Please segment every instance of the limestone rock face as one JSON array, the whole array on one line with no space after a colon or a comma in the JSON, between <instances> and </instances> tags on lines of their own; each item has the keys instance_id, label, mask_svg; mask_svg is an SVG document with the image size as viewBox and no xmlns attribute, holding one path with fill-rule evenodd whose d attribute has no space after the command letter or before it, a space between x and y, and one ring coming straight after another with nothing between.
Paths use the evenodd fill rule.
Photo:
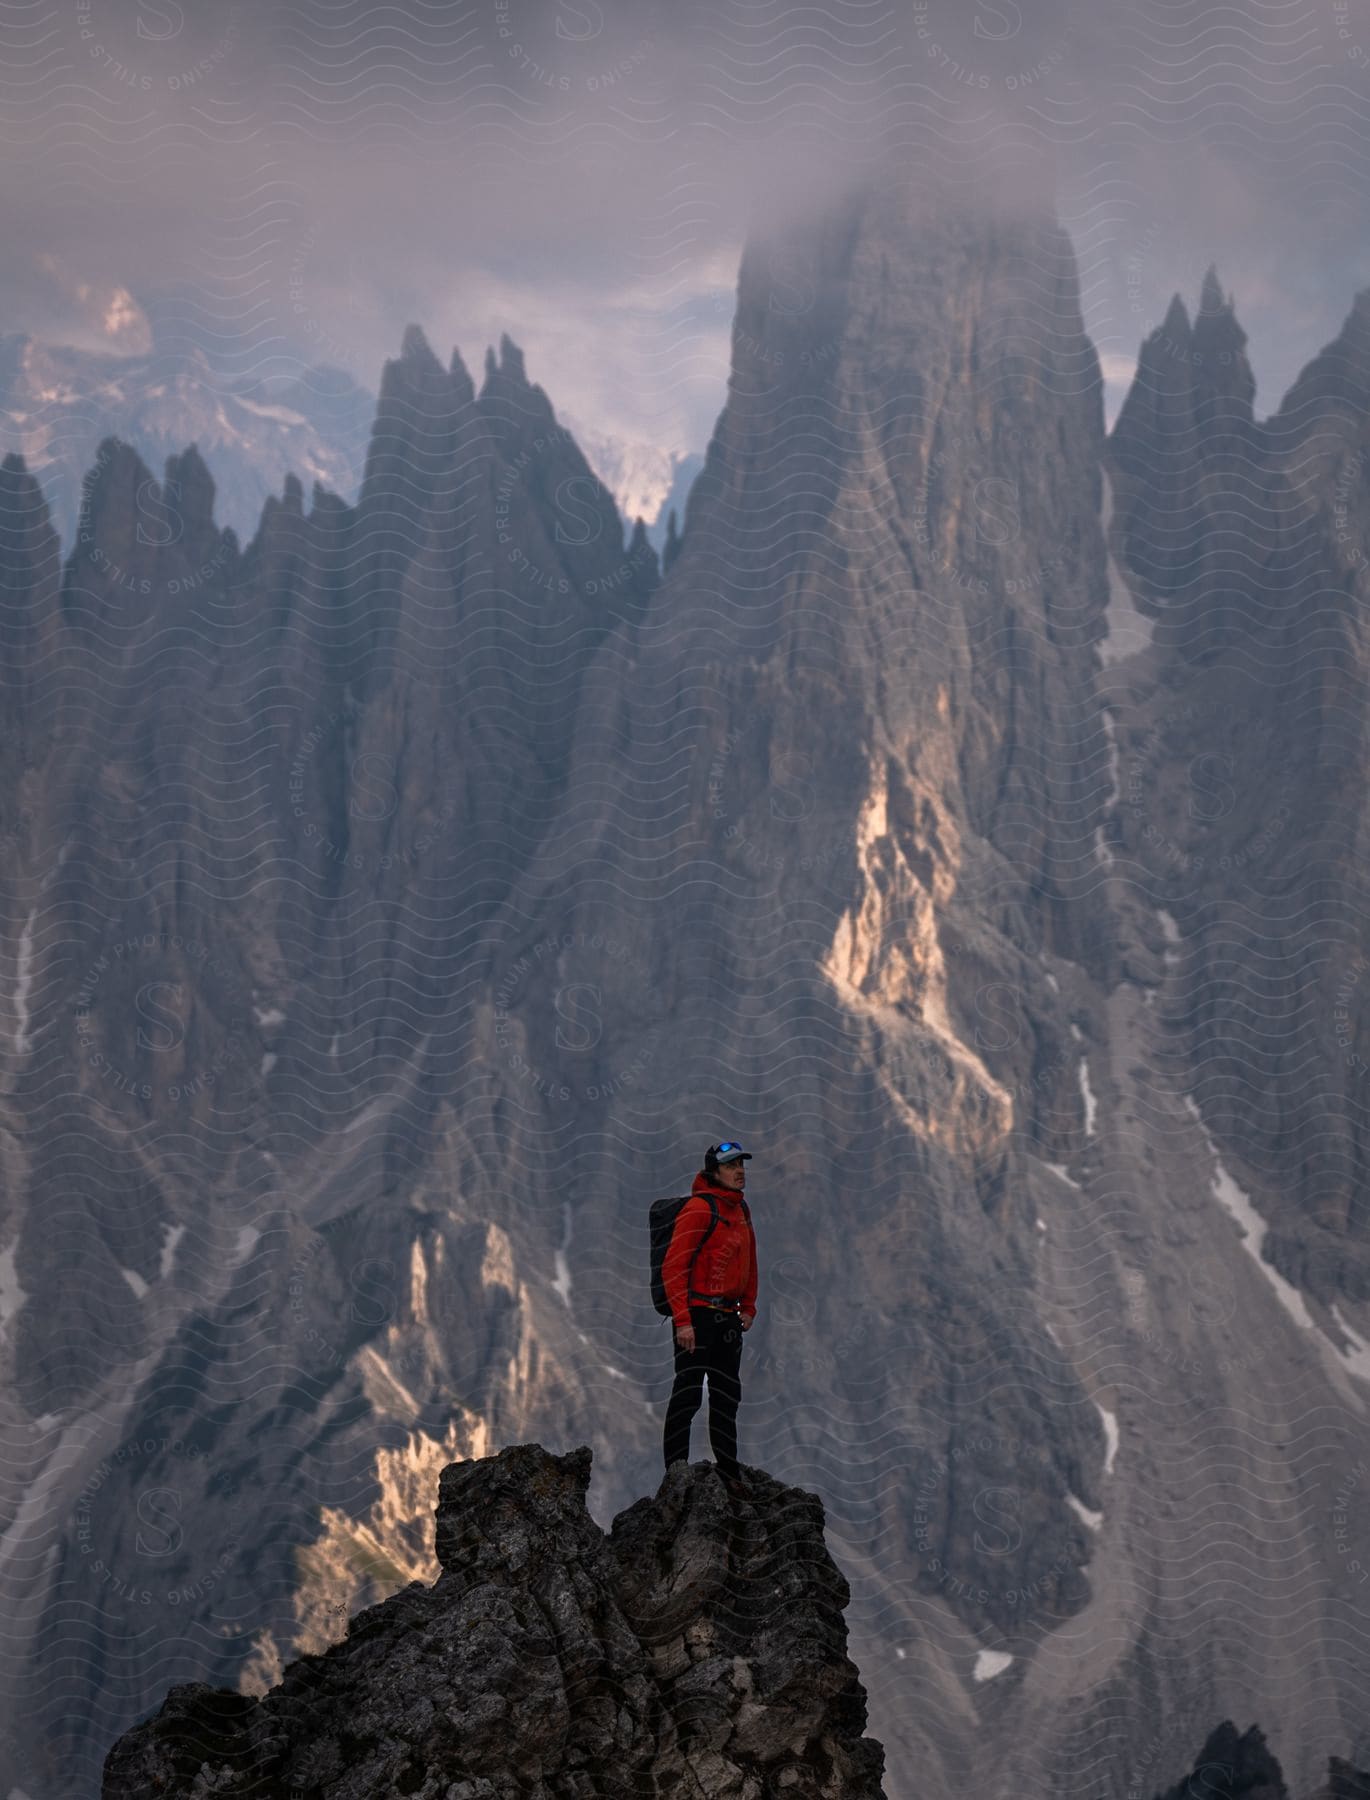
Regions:
<instances>
[{"instance_id":1,"label":"limestone rock face","mask_svg":"<svg viewBox=\"0 0 1370 1800\"><path fill-rule=\"evenodd\" d=\"M0 828L10 849L0 871L0 1227L5 1269L0 1352L12 1485L0 1507L0 1583L11 1623L0 1780L38 1799L92 1792L106 1739L167 1687L167 1653L194 1614L198 1669L253 1681L352 1607L388 1592L414 1555L386 1471L447 1451L481 1455L515 1418L544 1432L582 1381L567 1345L547 1354L526 1313L529 1240L512 1253L513 1215L476 1197L495 1176L478 1077L452 1112L467 1067L457 1028L482 934L562 792L574 699L587 658L616 622L635 619L657 576L650 545L630 546L611 503L510 346L478 395L456 359L444 370L415 327L386 372L363 493L355 509L289 478L249 546L213 523L213 482L194 447L171 459L159 484L127 443L105 439L86 481L83 533L63 565L41 492L17 456L4 461ZM329 1547L349 1537L392 1539L345 1559Z\"/></svg>"},{"instance_id":2,"label":"limestone rock face","mask_svg":"<svg viewBox=\"0 0 1370 1800\"><path fill-rule=\"evenodd\" d=\"M781 1793L837 1800L878 1800L884 1751L865 1735L865 1695L846 1649L842 1610L850 1594L823 1541L823 1508L815 1496L751 1471L751 1497L735 1508L712 1465L677 1465L658 1492L618 1516L607 1538L584 1507L592 1460L588 1446L557 1456L528 1444L443 1470L435 1518L440 1577L430 1588L419 1582L351 1619L344 1642L292 1664L262 1700L194 1684L174 1688L158 1716L126 1735L108 1755L104 1797L295 1794L302 1800L386 1800L398 1793L439 1800L505 1795L689 1793L739 1797Z\"/></svg>"},{"instance_id":3,"label":"limestone rock face","mask_svg":"<svg viewBox=\"0 0 1370 1800\"><path fill-rule=\"evenodd\" d=\"M1339 337L1304 369L1277 414L1253 424L1244 336L1211 273L1195 330L1153 333L1109 446L1118 559L1141 610L1156 621L1151 648L1131 664L1115 708L1127 801L1116 810L1116 835L1136 884L1174 923L1178 979L1161 1009L1168 1030L1164 1080L1188 1088L1268 1228L1267 1261L1325 1305L1370 1297L1370 1175L1363 1121L1365 1072L1370 1065L1370 1003L1365 976L1370 945L1362 903L1370 830L1364 799L1370 671L1365 616L1370 593L1365 385L1370 379L1370 291L1359 295Z\"/></svg>"}]
</instances>

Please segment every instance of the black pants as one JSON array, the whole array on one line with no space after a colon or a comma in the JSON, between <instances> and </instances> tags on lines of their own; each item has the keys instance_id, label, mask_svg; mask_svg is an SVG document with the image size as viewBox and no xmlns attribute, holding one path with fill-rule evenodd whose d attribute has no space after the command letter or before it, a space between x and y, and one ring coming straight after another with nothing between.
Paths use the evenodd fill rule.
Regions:
<instances>
[{"instance_id":1,"label":"black pants","mask_svg":"<svg viewBox=\"0 0 1370 1800\"><path fill-rule=\"evenodd\" d=\"M702 1403L704 1380L708 1375L710 1441L717 1467L725 1477L738 1475L736 1418L741 1395L740 1374L742 1329L738 1314L704 1306L690 1307L690 1316L696 1335L696 1350L687 1353L676 1344L672 1325L675 1377L664 1424L663 1448L666 1467L689 1460L691 1424Z\"/></svg>"}]
</instances>

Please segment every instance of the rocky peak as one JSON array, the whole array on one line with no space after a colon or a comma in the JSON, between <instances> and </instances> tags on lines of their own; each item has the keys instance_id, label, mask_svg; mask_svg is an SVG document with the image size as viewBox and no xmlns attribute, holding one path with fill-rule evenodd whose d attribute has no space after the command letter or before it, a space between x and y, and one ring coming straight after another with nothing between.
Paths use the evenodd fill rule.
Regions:
<instances>
[{"instance_id":1,"label":"rocky peak","mask_svg":"<svg viewBox=\"0 0 1370 1800\"><path fill-rule=\"evenodd\" d=\"M1173 296L1161 326L1161 332L1171 335L1178 341L1188 343L1192 327L1181 294L1177 291ZM1153 333L1150 337L1155 338L1157 334Z\"/></svg>"},{"instance_id":2,"label":"rocky peak","mask_svg":"<svg viewBox=\"0 0 1370 1800\"><path fill-rule=\"evenodd\" d=\"M1217 312L1230 307L1231 303L1230 297L1225 297L1215 264L1210 262L1201 285L1200 316Z\"/></svg>"},{"instance_id":3,"label":"rocky peak","mask_svg":"<svg viewBox=\"0 0 1370 1800\"><path fill-rule=\"evenodd\" d=\"M1128 555L1141 580L1143 608L1159 596L1172 596L1192 583L1194 525L1191 510L1212 487L1238 480L1257 454L1261 433L1253 414L1255 379L1244 349L1248 338L1236 318L1231 298L1224 295L1215 266L1210 264L1203 280L1199 307L1192 323L1177 293L1161 326L1142 343L1135 375L1108 442L1113 473L1124 488L1145 487L1148 497L1145 508L1134 515Z\"/></svg>"},{"instance_id":4,"label":"rocky peak","mask_svg":"<svg viewBox=\"0 0 1370 1800\"><path fill-rule=\"evenodd\" d=\"M158 486L164 496L173 497L183 516L212 523L214 480L195 442L165 460L163 481L156 483L143 459L130 443L111 435L101 442L87 485L87 509L92 518L98 514L118 510L136 518L139 511L138 501L150 482ZM83 520L83 531L89 532L91 519ZM139 541L150 542L154 534L146 533Z\"/></svg>"},{"instance_id":5,"label":"rocky peak","mask_svg":"<svg viewBox=\"0 0 1370 1800\"><path fill-rule=\"evenodd\" d=\"M163 495L174 500L183 526L194 525L213 530L215 483L196 443L191 443L182 453L167 458L161 488ZM296 493L300 491L298 479L293 476L286 476L286 498L289 503L290 482L294 480Z\"/></svg>"},{"instance_id":6,"label":"rocky peak","mask_svg":"<svg viewBox=\"0 0 1370 1800\"><path fill-rule=\"evenodd\" d=\"M657 554L649 539L645 521L639 514L633 526L626 555L630 563L642 573L644 579L651 585L655 585L659 572Z\"/></svg>"},{"instance_id":7,"label":"rocky peak","mask_svg":"<svg viewBox=\"0 0 1370 1800\"><path fill-rule=\"evenodd\" d=\"M524 353L505 332L500 339L498 359L493 348L487 348L484 369L484 380L479 396L480 405L498 415L503 414L523 420L550 422L554 417L553 409L544 389L528 380Z\"/></svg>"},{"instance_id":8,"label":"rocky peak","mask_svg":"<svg viewBox=\"0 0 1370 1800\"><path fill-rule=\"evenodd\" d=\"M85 479L77 539L63 577L69 612L93 628L116 617L127 624L160 612L172 617L181 612L183 595L204 585L206 570L220 580L232 557L213 518L215 482L196 444L166 458L162 480L156 480L135 447L114 435L102 439L94 466Z\"/></svg>"},{"instance_id":9,"label":"rocky peak","mask_svg":"<svg viewBox=\"0 0 1370 1800\"><path fill-rule=\"evenodd\" d=\"M1310 436L1316 446L1317 434L1326 434L1329 414L1348 419L1359 429L1370 406L1370 286L1356 293L1352 306L1336 338L1306 364L1284 398L1277 413L1267 423L1267 429L1283 448Z\"/></svg>"},{"instance_id":10,"label":"rocky peak","mask_svg":"<svg viewBox=\"0 0 1370 1800\"><path fill-rule=\"evenodd\" d=\"M677 511L673 506L669 514L666 539L662 556L662 570L663 574L669 571L679 554L681 543L677 522Z\"/></svg>"},{"instance_id":11,"label":"rocky peak","mask_svg":"<svg viewBox=\"0 0 1370 1800\"><path fill-rule=\"evenodd\" d=\"M1210 264L1204 279L1199 310L1194 322L1191 342L1195 376L1195 421L1205 441L1216 446L1219 438L1246 440L1252 426L1255 379L1244 350L1248 336L1237 321L1231 296L1224 297L1215 266Z\"/></svg>"},{"instance_id":12,"label":"rocky peak","mask_svg":"<svg viewBox=\"0 0 1370 1800\"><path fill-rule=\"evenodd\" d=\"M430 1588L419 1582L351 1619L344 1641L289 1665L280 1683L259 1699L194 1683L173 1688L159 1714L122 1737L105 1761L104 1797L292 1792L313 1800L375 1800L401 1793L427 1800L557 1792L572 1794L691 1792L754 1798L764 1792L861 1800L881 1795L884 1750L864 1733L867 1697L846 1649L847 1584L826 1549L823 1506L816 1496L748 1469L749 1497L731 1502L712 1463L676 1466L653 1497L637 1500L603 1534L586 1509L592 1454L585 1445L560 1456L529 1443L443 1469L435 1518L440 1577Z\"/></svg>"},{"instance_id":13,"label":"rocky peak","mask_svg":"<svg viewBox=\"0 0 1370 1800\"><path fill-rule=\"evenodd\" d=\"M444 489L457 456L455 442L460 416L475 395L471 379L455 350L449 370L444 370L421 327L411 323L404 332L400 355L385 362L358 503L361 511L416 505L415 489L431 503L435 490Z\"/></svg>"},{"instance_id":14,"label":"rocky peak","mask_svg":"<svg viewBox=\"0 0 1370 1800\"><path fill-rule=\"evenodd\" d=\"M474 381L462 357L458 348L454 346L449 364L448 375L454 385L454 390L462 394L464 403L474 399L475 393Z\"/></svg>"},{"instance_id":15,"label":"rocky peak","mask_svg":"<svg viewBox=\"0 0 1370 1800\"><path fill-rule=\"evenodd\" d=\"M1235 316L1235 301L1232 292L1224 290L1215 263L1210 263L1205 273L1201 286L1199 307L1194 320L1194 330L1197 338L1201 333L1216 344L1224 331L1232 336L1243 346L1247 341L1246 334L1237 323Z\"/></svg>"},{"instance_id":16,"label":"rocky peak","mask_svg":"<svg viewBox=\"0 0 1370 1800\"><path fill-rule=\"evenodd\" d=\"M1192 1800L1197 1794L1232 1800L1241 1795L1253 1800L1289 1800L1280 1764L1269 1749L1262 1731L1254 1725L1240 1734L1231 1720L1224 1720L1209 1736L1199 1754L1194 1771L1157 1800Z\"/></svg>"},{"instance_id":17,"label":"rocky peak","mask_svg":"<svg viewBox=\"0 0 1370 1800\"><path fill-rule=\"evenodd\" d=\"M363 504L373 488L378 466L387 466L397 438L403 441L414 427L414 414L448 413L463 400L459 380L443 369L420 325L411 324L405 328L399 356L385 361L379 388L377 410L372 429L360 499Z\"/></svg>"},{"instance_id":18,"label":"rocky peak","mask_svg":"<svg viewBox=\"0 0 1370 1800\"><path fill-rule=\"evenodd\" d=\"M527 380L523 353L522 349L514 344L507 333L502 333L500 341L500 370L508 379L526 384Z\"/></svg>"},{"instance_id":19,"label":"rocky peak","mask_svg":"<svg viewBox=\"0 0 1370 1800\"><path fill-rule=\"evenodd\" d=\"M411 378L422 379L431 375L442 376L443 370L422 328L416 323L410 323L404 331L398 365L400 372ZM396 365L391 361L387 366L387 373Z\"/></svg>"},{"instance_id":20,"label":"rocky peak","mask_svg":"<svg viewBox=\"0 0 1370 1800\"><path fill-rule=\"evenodd\" d=\"M1158 433L1173 443L1177 433L1193 429L1193 329L1180 293L1175 293L1161 325L1148 334L1140 346L1135 375L1118 415L1110 441L1111 452L1121 469L1128 469L1138 458L1144 463Z\"/></svg>"}]
</instances>

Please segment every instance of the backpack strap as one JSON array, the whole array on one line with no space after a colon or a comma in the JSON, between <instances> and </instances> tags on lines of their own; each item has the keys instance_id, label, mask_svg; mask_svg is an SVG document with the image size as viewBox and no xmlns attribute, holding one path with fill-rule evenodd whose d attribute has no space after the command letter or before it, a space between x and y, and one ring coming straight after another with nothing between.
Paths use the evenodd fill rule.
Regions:
<instances>
[{"instance_id":1,"label":"backpack strap","mask_svg":"<svg viewBox=\"0 0 1370 1800\"><path fill-rule=\"evenodd\" d=\"M706 1192L704 1196L709 1202L711 1214L710 1224L695 1249L687 1275L687 1308L693 1291L693 1279L695 1267L699 1256L705 1244L717 1224L719 1215L716 1201L711 1193Z\"/></svg>"}]
</instances>

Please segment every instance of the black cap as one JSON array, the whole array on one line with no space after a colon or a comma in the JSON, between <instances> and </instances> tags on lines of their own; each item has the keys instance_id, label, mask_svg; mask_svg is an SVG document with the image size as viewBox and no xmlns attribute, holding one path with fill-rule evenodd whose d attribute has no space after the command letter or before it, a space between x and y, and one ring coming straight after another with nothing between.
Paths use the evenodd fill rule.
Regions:
<instances>
[{"instance_id":1,"label":"black cap","mask_svg":"<svg viewBox=\"0 0 1370 1800\"><path fill-rule=\"evenodd\" d=\"M719 1166L752 1159L751 1154L744 1151L741 1145L728 1139L715 1146L710 1146L705 1157L706 1164L711 1162Z\"/></svg>"}]
</instances>

